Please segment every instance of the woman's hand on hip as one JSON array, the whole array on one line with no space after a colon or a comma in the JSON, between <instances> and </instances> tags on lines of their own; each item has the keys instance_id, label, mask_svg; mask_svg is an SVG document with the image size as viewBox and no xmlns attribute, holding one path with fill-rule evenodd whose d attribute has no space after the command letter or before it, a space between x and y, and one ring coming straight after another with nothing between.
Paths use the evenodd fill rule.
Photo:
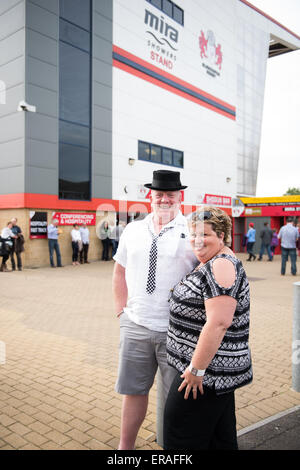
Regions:
<instances>
[{"instance_id":1,"label":"woman's hand on hip","mask_svg":"<svg viewBox=\"0 0 300 470\"><path fill-rule=\"evenodd\" d=\"M186 387L185 393L184 395L184 399L188 399L189 395L192 390L193 399L197 399L197 396L198 390L202 396L204 394L202 381L203 383L203 377L197 377L192 374L189 370L188 367L183 374L182 373L181 378L185 379L183 381L178 389L179 393L180 392Z\"/></svg>"}]
</instances>

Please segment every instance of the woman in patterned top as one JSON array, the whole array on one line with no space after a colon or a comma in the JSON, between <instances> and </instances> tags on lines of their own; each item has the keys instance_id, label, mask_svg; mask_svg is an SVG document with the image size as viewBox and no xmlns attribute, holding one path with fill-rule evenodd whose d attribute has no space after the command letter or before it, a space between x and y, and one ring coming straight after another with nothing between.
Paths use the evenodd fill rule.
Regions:
<instances>
[{"instance_id":1,"label":"woman in patterned top","mask_svg":"<svg viewBox=\"0 0 300 470\"><path fill-rule=\"evenodd\" d=\"M200 263L197 267L172 289L170 296L170 318L167 345L168 362L179 371L171 387L165 407L164 424L164 446L165 450L237 449L236 423L234 397L234 389L252 382L252 369L250 352L248 343L249 333L249 313L250 305L248 280L241 262L235 256L229 247L231 243L231 220L225 212L213 207L208 207L190 215L189 221L191 242L195 254Z\"/></svg>"}]
</instances>

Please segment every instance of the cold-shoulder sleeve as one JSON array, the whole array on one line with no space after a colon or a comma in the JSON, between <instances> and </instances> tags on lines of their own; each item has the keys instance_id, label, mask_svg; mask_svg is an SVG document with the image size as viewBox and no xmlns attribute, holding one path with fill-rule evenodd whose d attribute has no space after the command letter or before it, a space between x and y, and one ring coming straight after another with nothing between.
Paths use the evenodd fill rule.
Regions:
<instances>
[{"instance_id":1,"label":"cold-shoulder sleeve","mask_svg":"<svg viewBox=\"0 0 300 470\"><path fill-rule=\"evenodd\" d=\"M221 255L214 258L208 262L206 264L202 269L202 273L201 282L202 290L204 301L215 297L224 295L234 297L232 298L237 299L240 289L242 283L244 278L244 271L241 263L238 259L233 257L229 255ZM227 259L228 263L232 263L235 269L235 279L232 285L229 288L219 285L215 278L213 269L213 265L214 261L219 258Z\"/></svg>"}]
</instances>

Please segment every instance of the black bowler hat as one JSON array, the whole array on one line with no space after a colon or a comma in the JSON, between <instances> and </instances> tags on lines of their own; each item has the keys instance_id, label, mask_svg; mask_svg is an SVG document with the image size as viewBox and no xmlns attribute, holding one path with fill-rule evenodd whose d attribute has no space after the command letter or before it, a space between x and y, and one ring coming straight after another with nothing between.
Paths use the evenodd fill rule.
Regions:
<instances>
[{"instance_id":1,"label":"black bowler hat","mask_svg":"<svg viewBox=\"0 0 300 470\"><path fill-rule=\"evenodd\" d=\"M187 186L182 186L180 179L180 172L167 170L158 170L153 172L153 178L152 183L146 184L144 186L151 189L155 190L166 191L176 191L181 190L187 188Z\"/></svg>"}]
</instances>

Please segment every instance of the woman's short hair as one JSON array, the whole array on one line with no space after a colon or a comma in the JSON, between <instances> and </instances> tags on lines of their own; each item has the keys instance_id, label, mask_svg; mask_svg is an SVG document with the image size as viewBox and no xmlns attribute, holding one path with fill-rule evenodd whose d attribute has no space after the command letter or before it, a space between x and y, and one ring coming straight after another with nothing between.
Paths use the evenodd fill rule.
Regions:
<instances>
[{"instance_id":1,"label":"woman's short hair","mask_svg":"<svg viewBox=\"0 0 300 470\"><path fill-rule=\"evenodd\" d=\"M212 206L205 206L197 208L195 212L191 213L187 218L189 225L194 225L198 222L204 222L210 224L212 228L216 233L219 238L223 232L224 234L224 244L227 246L231 246L232 239L231 235L232 231L232 223L230 217L222 210L216 207Z\"/></svg>"}]
</instances>

